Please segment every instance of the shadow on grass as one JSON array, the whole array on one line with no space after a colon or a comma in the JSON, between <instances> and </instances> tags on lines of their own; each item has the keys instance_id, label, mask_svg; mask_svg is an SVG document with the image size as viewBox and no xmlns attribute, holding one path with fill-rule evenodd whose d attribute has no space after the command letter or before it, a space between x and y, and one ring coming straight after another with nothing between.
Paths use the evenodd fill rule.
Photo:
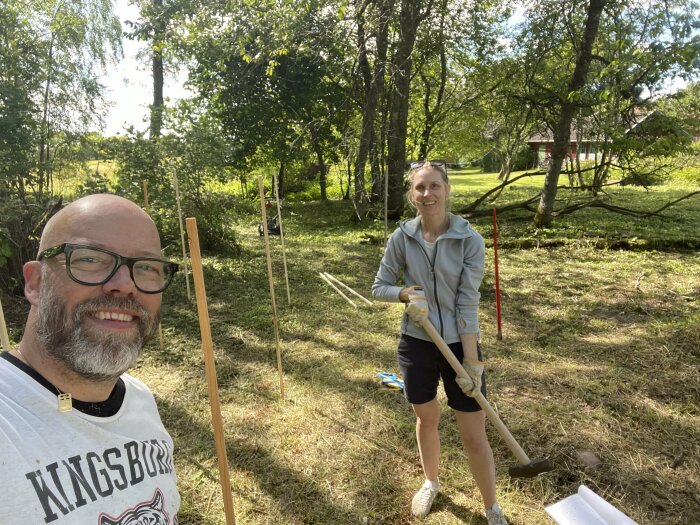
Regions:
<instances>
[{"instance_id":1,"label":"shadow on grass","mask_svg":"<svg viewBox=\"0 0 700 525\"><path fill-rule=\"evenodd\" d=\"M251 445L247 440L229 438L225 440L230 469L250 472L256 479L260 487L270 496L275 499L282 515L278 516L270 516L270 523L302 522L307 523L361 523L361 516L334 504L329 495L318 489L319 481L303 476L299 472L278 463L264 447ZM213 436L209 425L203 425L194 419L189 412L177 404L163 399L158 399L159 410L164 423L171 433L176 444L176 453L180 462L188 462L200 469L205 476L218 483L218 471L213 473L196 459L206 452L209 444L213 445ZM181 524L190 523L194 525L205 521L205 516L190 509L189 515L181 517ZM248 493L245 487L234 487L234 498L248 498Z\"/></svg>"}]
</instances>

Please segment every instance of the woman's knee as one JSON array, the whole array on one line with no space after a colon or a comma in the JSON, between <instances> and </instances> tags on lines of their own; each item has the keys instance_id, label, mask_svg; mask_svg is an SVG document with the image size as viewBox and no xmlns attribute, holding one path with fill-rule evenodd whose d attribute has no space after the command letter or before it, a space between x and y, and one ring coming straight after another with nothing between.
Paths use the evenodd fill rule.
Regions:
<instances>
[{"instance_id":1,"label":"woman's knee","mask_svg":"<svg viewBox=\"0 0 700 525\"><path fill-rule=\"evenodd\" d=\"M417 425L422 429L437 429L440 421L440 411L433 401L432 402L413 406L417 419Z\"/></svg>"},{"instance_id":2,"label":"woman's knee","mask_svg":"<svg viewBox=\"0 0 700 525\"><path fill-rule=\"evenodd\" d=\"M480 455L489 453L491 451L486 432L462 432L461 437L464 447L469 454Z\"/></svg>"},{"instance_id":3,"label":"woman's knee","mask_svg":"<svg viewBox=\"0 0 700 525\"><path fill-rule=\"evenodd\" d=\"M466 450L470 453L478 454L483 453L487 453L490 449L485 427L485 418L483 412L463 412L455 411L459 431L461 439Z\"/></svg>"}]
</instances>

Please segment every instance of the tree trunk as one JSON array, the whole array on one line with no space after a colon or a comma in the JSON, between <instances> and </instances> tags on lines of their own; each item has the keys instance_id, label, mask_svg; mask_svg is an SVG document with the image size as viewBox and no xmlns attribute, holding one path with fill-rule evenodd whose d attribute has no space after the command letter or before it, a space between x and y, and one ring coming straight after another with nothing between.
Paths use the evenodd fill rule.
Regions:
<instances>
[{"instance_id":1,"label":"tree trunk","mask_svg":"<svg viewBox=\"0 0 700 525\"><path fill-rule=\"evenodd\" d=\"M599 165L596 151L596 167L594 171L594 177L591 190L594 194L598 194L602 189L603 184L606 182L609 163L610 150L606 147L602 151Z\"/></svg>"},{"instance_id":2,"label":"tree trunk","mask_svg":"<svg viewBox=\"0 0 700 525\"><path fill-rule=\"evenodd\" d=\"M392 65L392 73L394 80L389 117L388 144L388 152L387 161L389 173L388 206L388 218L394 220L400 218L403 213L403 178L406 161L406 143L412 61L411 55L415 44L417 28L424 17L419 15L419 0L402 0L400 18L399 39Z\"/></svg>"},{"instance_id":3,"label":"tree trunk","mask_svg":"<svg viewBox=\"0 0 700 525\"><path fill-rule=\"evenodd\" d=\"M284 190L285 168L285 164L284 160L281 160L278 172L277 179L278 191L278 195L279 199L282 199L284 194Z\"/></svg>"},{"instance_id":4,"label":"tree trunk","mask_svg":"<svg viewBox=\"0 0 700 525\"><path fill-rule=\"evenodd\" d=\"M504 182L508 181L509 178L512 171L513 161L513 157L508 154L501 156L501 165L499 173L497 180Z\"/></svg>"},{"instance_id":5,"label":"tree trunk","mask_svg":"<svg viewBox=\"0 0 700 525\"><path fill-rule=\"evenodd\" d=\"M430 108L430 95L431 93L429 79L421 72L421 78L424 84L425 90L424 103L423 101L425 123L421 135L421 139L419 151L419 159L426 160L430 151L430 140L433 128L440 117L445 88L447 81L447 72L448 66L445 48L444 29L444 20L447 9L446 2L443 2L441 11L440 34L440 82L434 106Z\"/></svg>"},{"instance_id":6,"label":"tree trunk","mask_svg":"<svg viewBox=\"0 0 700 525\"><path fill-rule=\"evenodd\" d=\"M583 42L576 63L561 109L558 121L554 131L554 140L550 168L546 177L539 205L534 220L535 224L545 226L551 224L559 177L563 161L569 147L571 125L577 106L577 102L571 98L585 85L587 73L592 59L592 49L598 30L601 15L607 0L590 0L583 37Z\"/></svg>"},{"instance_id":7,"label":"tree trunk","mask_svg":"<svg viewBox=\"0 0 700 525\"><path fill-rule=\"evenodd\" d=\"M378 3L379 15L375 36L376 46L376 56L373 73L370 67L367 52L363 18L358 18L358 42L359 56L358 60L364 83L365 91L359 149L355 167L355 202L361 202L367 199L365 188L365 168L370 151L376 151L376 135L375 126L380 95L384 92L385 84L384 78L386 66L386 58L388 43L388 24L393 6L390 0L385 0ZM372 194L375 194L375 177L372 181Z\"/></svg>"},{"instance_id":8,"label":"tree trunk","mask_svg":"<svg viewBox=\"0 0 700 525\"><path fill-rule=\"evenodd\" d=\"M365 181L365 166L369 152L374 119L376 112L376 93L373 88L373 82L371 70L367 54L366 39L365 35L363 13L358 16L357 23L357 43L359 51L358 62L359 69L362 75L364 88L364 103L362 111L362 121L359 140L359 145L354 174L354 194L355 202L359 204L365 202L366 198Z\"/></svg>"},{"instance_id":9,"label":"tree trunk","mask_svg":"<svg viewBox=\"0 0 700 525\"><path fill-rule=\"evenodd\" d=\"M350 198L350 192L352 181L352 168L350 160L348 160L347 163L347 186L343 194L343 200L349 200ZM341 191L342 189L342 184L341 186Z\"/></svg>"},{"instance_id":10,"label":"tree trunk","mask_svg":"<svg viewBox=\"0 0 700 525\"><path fill-rule=\"evenodd\" d=\"M381 165L380 161L379 146L376 139L376 132L373 136L372 141L373 145L370 151L371 175L372 179L372 189L370 199L373 203L381 199L383 202L383 179Z\"/></svg>"},{"instance_id":11,"label":"tree trunk","mask_svg":"<svg viewBox=\"0 0 700 525\"><path fill-rule=\"evenodd\" d=\"M316 155L319 168L319 173L320 195L322 201L327 201L327 181L326 177L327 169L324 161L322 148L319 142L315 129L312 125L310 129L311 137L312 147Z\"/></svg>"},{"instance_id":12,"label":"tree trunk","mask_svg":"<svg viewBox=\"0 0 700 525\"><path fill-rule=\"evenodd\" d=\"M433 122L432 114L430 106L431 88L430 82L426 75L421 71L420 76L424 89L423 104L424 124L421 133L421 137L419 147L418 160L426 160L428 155L428 148Z\"/></svg>"},{"instance_id":13,"label":"tree trunk","mask_svg":"<svg viewBox=\"0 0 700 525\"><path fill-rule=\"evenodd\" d=\"M39 148L38 152L39 156L38 173L38 193L43 195L45 179L50 170L49 161L49 130L50 126L49 121L49 106L50 94L53 77L53 53L55 38L55 34L52 32L46 68L47 72L46 86L44 91L41 130L39 140Z\"/></svg>"},{"instance_id":14,"label":"tree trunk","mask_svg":"<svg viewBox=\"0 0 700 525\"><path fill-rule=\"evenodd\" d=\"M161 135L161 131L163 119L164 103L163 91L164 83L163 58L162 45L164 31L163 10L163 0L153 0L154 11L155 15L152 49L153 100L150 113L150 136L151 140L157 140Z\"/></svg>"}]
</instances>

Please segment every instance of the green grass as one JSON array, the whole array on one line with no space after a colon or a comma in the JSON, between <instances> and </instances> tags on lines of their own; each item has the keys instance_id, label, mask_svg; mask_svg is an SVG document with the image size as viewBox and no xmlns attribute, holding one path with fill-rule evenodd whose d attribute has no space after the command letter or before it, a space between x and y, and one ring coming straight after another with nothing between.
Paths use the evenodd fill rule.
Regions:
<instances>
[{"instance_id":1,"label":"green grass","mask_svg":"<svg viewBox=\"0 0 700 525\"><path fill-rule=\"evenodd\" d=\"M87 161L83 164L77 164L62 168L59 172L54 174L55 193L63 196L69 198L75 194L80 187L88 181L96 177L105 178L112 184L117 183L116 166L115 160L92 160Z\"/></svg>"},{"instance_id":2,"label":"green grass","mask_svg":"<svg viewBox=\"0 0 700 525\"><path fill-rule=\"evenodd\" d=\"M512 480L506 472L515 460L491 425L487 428L496 457L498 497L512 525L549 524L544 506L572 494L583 482L642 525L692 524L700 514L700 351L700 254L696 251L656 251L649 245L635 245L635 250L610 249L595 239L699 239L700 201L696 197L668 211L666 220L632 219L595 210L560 218L551 229L537 231L521 213L499 217L501 280L504 338L497 341L491 217L471 221L487 240L487 269L482 290L481 326L489 376L489 399L520 443L531 457L549 457L556 469L536 479ZM394 304L352 307L320 280L318 272L327 271L367 297L381 256L381 246L365 242L365 233L383 236L379 222L366 229L348 224L353 208L346 202L288 202L282 214L292 303L287 304L280 238L271 239L286 399L281 401L264 244L256 231L257 216L242 216L235 226L243 247L240 258L206 258L204 268L237 524L485 524L482 508L448 408L444 408L442 426L441 493L430 516L422 521L410 518L410 498L423 480L414 435L414 416L400 393L380 386L376 371L398 371L395 355L401 306ZM196 308L187 298L182 273L164 298L164 349L152 341L134 374L148 383L157 397L163 419L175 439L177 472L183 501L180 524L211 525L224 523ZM466 172L452 176L454 204L466 203L492 184L495 176ZM626 187L613 195L638 208L653 209L658 202L687 189L668 186L647 192ZM6 309L13 341L18 339L25 312L18 300ZM538 190L536 183L522 183L503 197L514 200ZM521 240L561 239L557 247L523 249ZM602 460L598 468L587 467L578 457L585 450Z\"/></svg>"},{"instance_id":3,"label":"green grass","mask_svg":"<svg viewBox=\"0 0 700 525\"><path fill-rule=\"evenodd\" d=\"M623 245L632 249L653 249L700 248L700 235L696 226L700 221L700 195L696 195L660 212L659 216L640 218L589 208L556 218L553 228L537 228L531 223L532 213L524 210L507 213L504 224L500 226L504 244L540 245L552 240L564 244L583 244L616 246ZM636 211L651 212L659 209L665 204L700 189L699 185L679 179L670 183L645 189L640 187L610 187L599 197L607 203ZM451 172L450 178L453 189L453 209L459 209L498 184L495 174L485 174L472 170ZM521 179L505 189L496 202L484 205L501 207L523 201L538 194L541 190L544 179L541 175ZM555 209L577 202L591 200L590 195L559 190ZM561 176L560 185L565 183L566 177ZM524 172L514 172L512 179ZM480 218L479 223L491 222Z\"/></svg>"}]
</instances>

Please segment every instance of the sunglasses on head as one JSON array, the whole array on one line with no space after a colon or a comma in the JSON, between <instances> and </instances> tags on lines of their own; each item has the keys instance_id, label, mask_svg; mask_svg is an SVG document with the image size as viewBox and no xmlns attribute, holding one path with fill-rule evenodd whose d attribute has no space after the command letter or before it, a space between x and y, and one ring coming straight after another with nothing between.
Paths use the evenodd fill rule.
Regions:
<instances>
[{"instance_id":1,"label":"sunglasses on head","mask_svg":"<svg viewBox=\"0 0 700 525\"><path fill-rule=\"evenodd\" d=\"M423 160L421 161L415 161L410 164L410 169L418 169L422 167L427 165L431 167L446 170L446 162L443 160Z\"/></svg>"}]
</instances>

